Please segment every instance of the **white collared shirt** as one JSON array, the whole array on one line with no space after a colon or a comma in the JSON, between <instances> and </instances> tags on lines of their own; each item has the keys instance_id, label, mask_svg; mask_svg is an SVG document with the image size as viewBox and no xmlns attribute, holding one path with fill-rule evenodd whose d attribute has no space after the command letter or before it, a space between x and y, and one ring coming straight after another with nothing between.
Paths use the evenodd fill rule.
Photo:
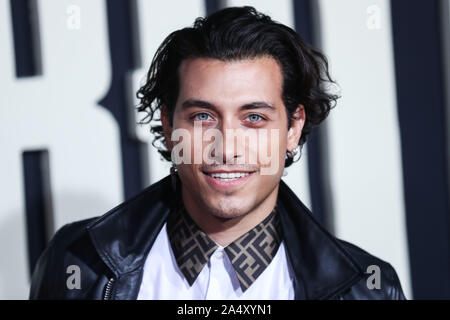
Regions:
<instances>
[{"instance_id":1,"label":"white collared shirt","mask_svg":"<svg viewBox=\"0 0 450 320\"><path fill-rule=\"evenodd\" d=\"M235 299L264 300L268 299L281 300L294 300L293 273L287 258L283 240L277 251L271 262L247 290L243 293L238 279L231 263L223 247L219 245L212 255L209 261L203 268L191 287L180 270L171 247L165 223L155 241L146 259L143 272L143 276L137 300L222 300Z\"/></svg>"}]
</instances>

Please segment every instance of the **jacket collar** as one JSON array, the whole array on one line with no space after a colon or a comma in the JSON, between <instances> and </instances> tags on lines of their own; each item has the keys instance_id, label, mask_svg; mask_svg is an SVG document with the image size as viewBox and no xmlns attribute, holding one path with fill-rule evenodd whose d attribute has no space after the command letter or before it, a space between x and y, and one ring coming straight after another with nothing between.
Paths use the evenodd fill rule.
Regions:
<instances>
[{"instance_id":1,"label":"jacket collar","mask_svg":"<svg viewBox=\"0 0 450 320\"><path fill-rule=\"evenodd\" d=\"M279 189L277 204L288 257L294 273L295 299L325 299L330 298L344 291L364 276L364 271L352 257L342 248L337 239L326 231L313 217L311 213L282 180ZM143 267L146 257L169 214L176 204L171 186L170 175L145 189L136 196L114 208L87 226L88 233L100 257L113 273L117 277L135 274Z\"/></svg>"}]
</instances>

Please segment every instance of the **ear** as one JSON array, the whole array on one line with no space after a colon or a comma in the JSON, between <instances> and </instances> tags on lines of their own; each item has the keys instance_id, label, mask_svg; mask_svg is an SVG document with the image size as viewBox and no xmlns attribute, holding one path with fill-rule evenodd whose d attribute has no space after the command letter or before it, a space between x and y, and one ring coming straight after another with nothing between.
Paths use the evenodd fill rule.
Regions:
<instances>
[{"instance_id":1,"label":"ear","mask_svg":"<svg viewBox=\"0 0 450 320\"><path fill-rule=\"evenodd\" d=\"M173 144L171 140L172 131L172 127L170 124L170 116L168 112L166 105L162 105L161 108L161 119L165 141L166 146L170 152L173 148Z\"/></svg>"},{"instance_id":2,"label":"ear","mask_svg":"<svg viewBox=\"0 0 450 320\"><path fill-rule=\"evenodd\" d=\"M292 116L292 119L290 119L290 128L288 132L287 143L287 151L291 152L298 146L299 142L305 122L306 118L305 107L300 103Z\"/></svg>"}]
</instances>

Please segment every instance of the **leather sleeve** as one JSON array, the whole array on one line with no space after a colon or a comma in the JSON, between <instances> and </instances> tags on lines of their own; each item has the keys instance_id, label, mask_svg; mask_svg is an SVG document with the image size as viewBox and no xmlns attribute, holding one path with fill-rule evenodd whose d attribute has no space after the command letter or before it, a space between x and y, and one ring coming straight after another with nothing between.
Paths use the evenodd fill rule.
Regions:
<instances>
[{"instance_id":1,"label":"leather sleeve","mask_svg":"<svg viewBox=\"0 0 450 320\"><path fill-rule=\"evenodd\" d=\"M350 288L347 292L338 298L348 300L406 300L399 278L396 271L392 265L386 261L380 259L351 243L339 239L340 242L345 248L359 264L364 273L364 277ZM381 284L381 288L378 289L374 288L370 289L367 282L371 274L366 272L367 268L372 265L380 267Z\"/></svg>"},{"instance_id":2,"label":"leather sleeve","mask_svg":"<svg viewBox=\"0 0 450 320\"><path fill-rule=\"evenodd\" d=\"M59 272L54 272L61 269L56 266L56 264L61 263L60 256L58 259L58 243L68 226L67 224L57 231L39 258L37 262L32 275L29 296L29 300L46 299L51 299L55 297L55 284L62 279L58 276Z\"/></svg>"},{"instance_id":3,"label":"leather sleeve","mask_svg":"<svg viewBox=\"0 0 450 320\"><path fill-rule=\"evenodd\" d=\"M391 280L391 291L389 295L389 299L392 300L407 300L404 294L397 274L394 268L389 264L388 264L391 275L390 274Z\"/></svg>"}]
</instances>

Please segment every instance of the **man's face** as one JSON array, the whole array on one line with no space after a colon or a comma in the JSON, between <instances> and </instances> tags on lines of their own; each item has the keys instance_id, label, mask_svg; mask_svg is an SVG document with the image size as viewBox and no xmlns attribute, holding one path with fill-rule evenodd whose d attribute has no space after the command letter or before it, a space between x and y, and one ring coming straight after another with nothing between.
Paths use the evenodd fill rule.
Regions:
<instances>
[{"instance_id":1,"label":"man's face","mask_svg":"<svg viewBox=\"0 0 450 320\"><path fill-rule=\"evenodd\" d=\"M197 208L208 214L223 218L231 218L243 216L260 206L266 199L276 197L278 186L284 167L286 151L291 151L297 146L304 122L304 108L300 104L296 114L299 119L291 122L292 128L288 131L287 125L288 121L285 106L282 100L282 74L279 65L273 58L261 57L253 59L226 62L214 59L199 58L184 60L179 69L180 89L173 116L173 124L171 128L166 115L163 111L162 119L167 145L171 151L179 142L185 148L189 148L190 156L186 149L181 153L191 161L177 165L180 179L182 183L183 200L193 202ZM219 141L205 135L208 129L213 129L222 134L223 140ZM171 141L171 134L175 131L190 134L182 139L187 141ZM201 158L194 159L196 152ZM255 136L266 138L254 140ZM202 132L199 136L199 128Z\"/></svg>"}]
</instances>

